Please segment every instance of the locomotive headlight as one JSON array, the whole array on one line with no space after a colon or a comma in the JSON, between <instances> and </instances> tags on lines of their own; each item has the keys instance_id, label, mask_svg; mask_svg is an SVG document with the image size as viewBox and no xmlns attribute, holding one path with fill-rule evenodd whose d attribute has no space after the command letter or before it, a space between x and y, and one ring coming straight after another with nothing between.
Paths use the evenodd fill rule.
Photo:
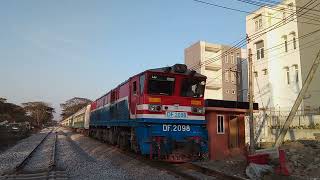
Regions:
<instances>
[{"instance_id":1,"label":"locomotive headlight","mask_svg":"<svg viewBox=\"0 0 320 180\"><path fill-rule=\"evenodd\" d=\"M199 114L204 114L205 112L204 108L202 107L192 107L192 113Z\"/></svg>"},{"instance_id":2,"label":"locomotive headlight","mask_svg":"<svg viewBox=\"0 0 320 180\"><path fill-rule=\"evenodd\" d=\"M149 111L154 112L160 112L162 108L161 105L149 104L149 108L148 106Z\"/></svg>"}]
</instances>

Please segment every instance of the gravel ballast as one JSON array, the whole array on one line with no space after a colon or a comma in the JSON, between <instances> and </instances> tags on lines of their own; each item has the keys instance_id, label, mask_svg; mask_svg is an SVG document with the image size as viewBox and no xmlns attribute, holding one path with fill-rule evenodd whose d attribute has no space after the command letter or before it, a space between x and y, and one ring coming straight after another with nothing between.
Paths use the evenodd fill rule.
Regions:
<instances>
[{"instance_id":1,"label":"gravel ballast","mask_svg":"<svg viewBox=\"0 0 320 180\"><path fill-rule=\"evenodd\" d=\"M65 133L59 135L58 148L58 168L65 168L69 174L69 179L176 179L174 176L170 175L163 171L158 170L140 162L139 161L124 154L118 151L113 147L90 138L79 134L72 133L68 130L64 130Z\"/></svg>"},{"instance_id":2,"label":"gravel ballast","mask_svg":"<svg viewBox=\"0 0 320 180\"><path fill-rule=\"evenodd\" d=\"M8 172L13 170L15 166L22 162L25 157L31 152L46 135L50 130L49 129L45 129L40 132L20 141L14 146L11 148L0 154L0 175Z\"/></svg>"}]
</instances>

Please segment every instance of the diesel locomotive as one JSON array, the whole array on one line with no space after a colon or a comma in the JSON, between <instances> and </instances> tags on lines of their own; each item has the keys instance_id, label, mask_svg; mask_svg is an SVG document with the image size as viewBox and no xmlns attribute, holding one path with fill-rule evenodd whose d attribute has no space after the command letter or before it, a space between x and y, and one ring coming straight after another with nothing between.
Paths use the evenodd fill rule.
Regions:
<instances>
[{"instance_id":1,"label":"diesel locomotive","mask_svg":"<svg viewBox=\"0 0 320 180\"><path fill-rule=\"evenodd\" d=\"M148 156L152 159L158 159L177 162L189 161L202 158L208 153L208 136L206 126L204 103L204 94L206 77L194 71L187 69L187 66L183 64L177 64L170 67L166 67L147 70L132 77L118 86L94 101L88 106L71 116L62 121L62 125L70 127L86 133L90 136L117 146L123 149L130 149L137 153Z\"/></svg>"}]
</instances>

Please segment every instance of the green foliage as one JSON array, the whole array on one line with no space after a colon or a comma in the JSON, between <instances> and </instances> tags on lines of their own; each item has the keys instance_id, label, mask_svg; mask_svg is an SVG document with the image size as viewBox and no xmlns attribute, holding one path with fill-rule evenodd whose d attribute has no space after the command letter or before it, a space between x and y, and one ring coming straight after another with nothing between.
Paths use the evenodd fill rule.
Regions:
<instances>
[{"instance_id":1,"label":"green foliage","mask_svg":"<svg viewBox=\"0 0 320 180\"><path fill-rule=\"evenodd\" d=\"M20 122L29 121L30 119L31 118L26 115L26 111L22 107L12 103L8 103L5 101L0 101L0 122L3 121L16 122ZM0 99L4 99L5 98L0 98Z\"/></svg>"},{"instance_id":2,"label":"green foliage","mask_svg":"<svg viewBox=\"0 0 320 180\"><path fill-rule=\"evenodd\" d=\"M55 112L53 108L48 104L44 102L28 102L22 104L24 108L27 113L32 119L32 124L39 127L42 127L42 125L47 123L53 120L53 113Z\"/></svg>"},{"instance_id":3,"label":"green foliage","mask_svg":"<svg viewBox=\"0 0 320 180\"><path fill-rule=\"evenodd\" d=\"M85 98L75 97L73 98L68 100L64 103L60 104L62 111L61 115L62 119L64 119L70 116L78 111L93 101L90 100Z\"/></svg>"}]
</instances>

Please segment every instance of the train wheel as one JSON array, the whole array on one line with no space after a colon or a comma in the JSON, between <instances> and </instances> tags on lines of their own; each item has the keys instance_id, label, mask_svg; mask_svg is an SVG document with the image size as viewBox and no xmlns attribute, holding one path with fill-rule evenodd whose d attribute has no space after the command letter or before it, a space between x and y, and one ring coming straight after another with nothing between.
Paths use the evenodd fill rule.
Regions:
<instances>
[{"instance_id":1,"label":"train wheel","mask_svg":"<svg viewBox=\"0 0 320 180\"><path fill-rule=\"evenodd\" d=\"M128 141L128 137L127 134L123 133L122 132L119 136L120 143L119 144L120 148L123 149L128 149L129 145Z\"/></svg>"},{"instance_id":2,"label":"train wheel","mask_svg":"<svg viewBox=\"0 0 320 180\"><path fill-rule=\"evenodd\" d=\"M135 131L132 127L130 137L130 146L132 151L138 154L140 153L140 149L138 143L136 139L135 132Z\"/></svg>"},{"instance_id":3,"label":"train wheel","mask_svg":"<svg viewBox=\"0 0 320 180\"><path fill-rule=\"evenodd\" d=\"M110 139L110 143L113 145L116 145L116 141L117 143L116 139L117 141L116 133L114 129L110 129L110 137L109 135Z\"/></svg>"}]
</instances>

